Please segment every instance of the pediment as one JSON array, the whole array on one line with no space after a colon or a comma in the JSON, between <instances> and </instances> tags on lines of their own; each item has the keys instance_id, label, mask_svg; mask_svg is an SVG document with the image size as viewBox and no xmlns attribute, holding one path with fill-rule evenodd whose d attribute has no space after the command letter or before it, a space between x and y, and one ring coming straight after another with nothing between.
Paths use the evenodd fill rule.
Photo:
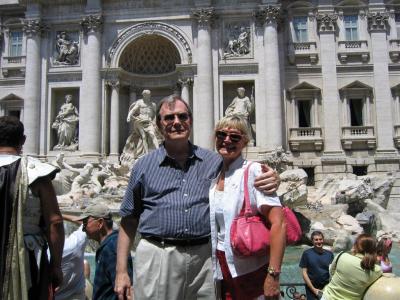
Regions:
<instances>
[{"instance_id":1,"label":"pediment","mask_svg":"<svg viewBox=\"0 0 400 300\"><path fill-rule=\"evenodd\" d=\"M341 88L340 91L342 91L352 89L363 89L372 90L372 87L368 85L357 80Z\"/></svg>"},{"instance_id":2,"label":"pediment","mask_svg":"<svg viewBox=\"0 0 400 300\"><path fill-rule=\"evenodd\" d=\"M20 101L24 99L18 96L13 93L11 93L9 94L4 97L0 99L0 101Z\"/></svg>"},{"instance_id":3,"label":"pediment","mask_svg":"<svg viewBox=\"0 0 400 300\"><path fill-rule=\"evenodd\" d=\"M300 90L305 91L314 91L319 90L321 89L307 82L301 82L301 83L295 86L288 90L291 92Z\"/></svg>"},{"instance_id":4,"label":"pediment","mask_svg":"<svg viewBox=\"0 0 400 300\"><path fill-rule=\"evenodd\" d=\"M312 8L315 6L309 1L294 1L288 5L287 8L287 9L304 8Z\"/></svg>"}]
</instances>

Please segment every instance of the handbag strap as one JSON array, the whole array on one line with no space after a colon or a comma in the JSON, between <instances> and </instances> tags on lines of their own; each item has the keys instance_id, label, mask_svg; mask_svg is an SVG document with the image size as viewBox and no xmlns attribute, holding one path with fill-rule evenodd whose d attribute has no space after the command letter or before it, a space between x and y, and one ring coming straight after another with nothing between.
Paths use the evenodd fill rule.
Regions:
<instances>
[{"instance_id":1,"label":"handbag strap","mask_svg":"<svg viewBox=\"0 0 400 300\"><path fill-rule=\"evenodd\" d=\"M249 193L248 184L249 169L252 163L251 161L246 168L244 172L244 198L243 205L241 209L240 214L241 215L251 216L252 214L252 210L251 210Z\"/></svg>"}]
</instances>

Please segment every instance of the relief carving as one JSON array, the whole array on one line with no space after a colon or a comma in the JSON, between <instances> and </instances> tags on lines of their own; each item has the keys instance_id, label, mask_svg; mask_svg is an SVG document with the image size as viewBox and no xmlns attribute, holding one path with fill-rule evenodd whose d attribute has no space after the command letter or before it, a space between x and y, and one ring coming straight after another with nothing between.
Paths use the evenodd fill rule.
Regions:
<instances>
[{"instance_id":1,"label":"relief carving","mask_svg":"<svg viewBox=\"0 0 400 300\"><path fill-rule=\"evenodd\" d=\"M225 39L224 58L244 56L250 53L250 49L251 33L250 26L247 24L241 24L236 23L232 24L228 24L225 28L225 35L227 38Z\"/></svg>"},{"instance_id":2,"label":"relief carving","mask_svg":"<svg viewBox=\"0 0 400 300\"><path fill-rule=\"evenodd\" d=\"M385 12L375 12L373 13L368 13L368 27L370 31L379 30L386 30L387 28L388 21L389 17L389 14Z\"/></svg>"},{"instance_id":3,"label":"relief carving","mask_svg":"<svg viewBox=\"0 0 400 300\"><path fill-rule=\"evenodd\" d=\"M64 31L57 33L56 40L56 53L54 57L54 64L69 65L73 65L78 64L79 60L79 38L73 39L69 34ZM74 35L77 36L77 33Z\"/></svg>"},{"instance_id":4,"label":"relief carving","mask_svg":"<svg viewBox=\"0 0 400 300\"><path fill-rule=\"evenodd\" d=\"M336 30L338 15L336 14L326 14L318 13L317 15L318 27L318 31L321 32L335 32Z\"/></svg>"},{"instance_id":5,"label":"relief carving","mask_svg":"<svg viewBox=\"0 0 400 300\"><path fill-rule=\"evenodd\" d=\"M27 37L31 37L42 34L46 29L47 31L47 26L45 26L43 22L39 19L28 19L23 21L24 23L23 30L25 33Z\"/></svg>"},{"instance_id":6,"label":"relief carving","mask_svg":"<svg viewBox=\"0 0 400 300\"><path fill-rule=\"evenodd\" d=\"M102 30L103 21L103 17L100 15L88 15L83 18L81 22L81 26L82 26L85 33L92 32L98 32Z\"/></svg>"}]
</instances>

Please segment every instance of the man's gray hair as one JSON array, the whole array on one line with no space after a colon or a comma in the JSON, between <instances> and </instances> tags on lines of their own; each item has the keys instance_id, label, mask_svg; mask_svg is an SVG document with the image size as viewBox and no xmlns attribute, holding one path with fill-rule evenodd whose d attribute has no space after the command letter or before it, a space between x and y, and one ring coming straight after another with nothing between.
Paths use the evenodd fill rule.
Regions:
<instances>
[{"instance_id":1,"label":"man's gray hair","mask_svg":"<svg viewBox=\"0 0 400 300\"><path fill-rule=\"evenodd\" d=\"M158 103L156 108L157 124L161 121L161 117L160 113L161 107L166 103L168 107L169 105L178 101L182 102L185 106L189 115L189 117L193 120L192 110L185 100L184 100L179 96L175 94L173 94L166 97L165 97Z\"/></svg>"}]
</instances>

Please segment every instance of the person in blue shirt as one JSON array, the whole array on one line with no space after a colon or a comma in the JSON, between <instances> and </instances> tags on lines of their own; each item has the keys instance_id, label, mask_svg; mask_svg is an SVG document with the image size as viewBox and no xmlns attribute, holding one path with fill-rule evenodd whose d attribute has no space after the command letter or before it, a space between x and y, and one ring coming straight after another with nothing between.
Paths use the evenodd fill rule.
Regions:
<instances>
[{"instance_id":1,"label":"person in blue shirt","mask_svg":"<svg viewBox=\"0 0 400 300\"><path fill-rule=\"evenodd\" d=\"M96 267L93 286L93 300L112 300L117 299L117 295L114 292L114 287L116 272L116 266L118 230L113 230L113 222L111 212L108 207L101 204L97 204L93 205L89 205L84 211L82 216L78 220L82 221L83 225L83 230L87 235L89 239L92 239L100 243L100 245L96 252L95 261L96 259ZM127 260L127 266L129 278L132 278L132 259L129 253Z\"/></svg>"},{"instance_id":2,"label":"person in blue shirt","mask_svg":"<svg viewBox=\"0 0 400 300\"><path fill-rule=\"evenodd\" d=\"M327 250L323 248L324 241L324 237L321 231L313 231L311 235L311 239L313 244L313 247L303 252L299 265L302 270L303 279L306 284L306 289L307 299L320 299L322 295L322 290L329 281L329 266L332 262L334 257L332 252Z\"/></svg>"}]
</instances>

